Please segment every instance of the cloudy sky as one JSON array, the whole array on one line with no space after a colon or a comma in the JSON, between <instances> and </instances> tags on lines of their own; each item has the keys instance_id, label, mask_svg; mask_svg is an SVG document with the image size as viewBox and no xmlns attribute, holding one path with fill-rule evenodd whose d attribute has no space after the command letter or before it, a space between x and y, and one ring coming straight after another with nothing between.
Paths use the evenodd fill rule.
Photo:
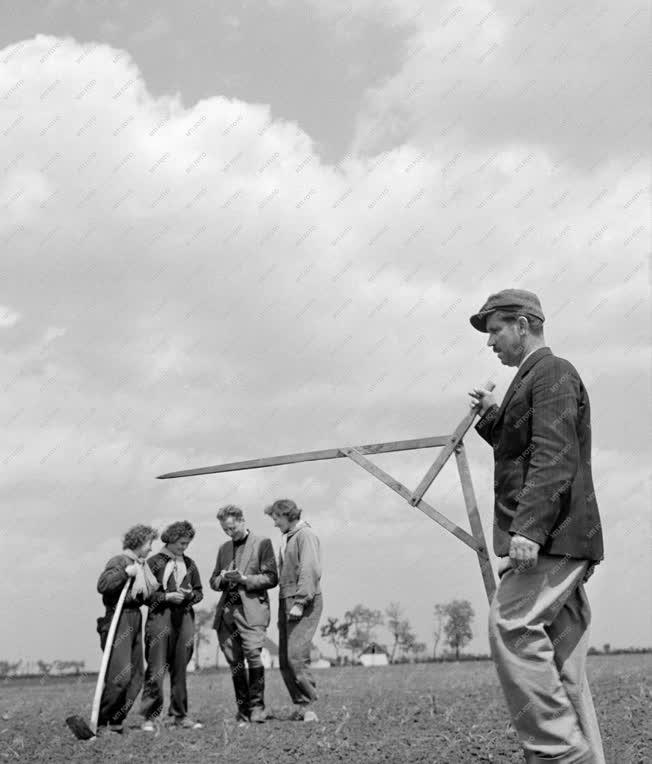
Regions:
<instances>
[{"instance_id":1,"label":"cloudy sky","mask_svg":"<svg viewBox=\"0 0 652 764\"><path fill-rule=\"evenodd\" d=\"M189 519L199 531L189 551L207 582L221 536L214 513L226 501L243 505L252 530L278 537L262 510L273 498L294 497L324 543L325 615L340 615L358 602L381 609L399 600L422 640L431 643L433 605L460 597L471 599L477 614L472 649L486 651L486 601L474 553L347 459L165 482L154 479L161 472L265 455L449 433L467 412L467 389L492 377L501 396L514 373L498 364L467 320L493 290L516 285L539 293L546 316L546 340L555 353L574 362L589 390L593 412L593 468L606 539L606 559L590 582L594 645L650 645L649 372L647 17L639 2L572 4L523 0L419 3L415 0L245 0L196 3L54 0L1 5L0 46L0 396L3 591L0 659L79 659L98 665L96 577L130 525ZM474 432L466 438L473 478L486 530L491 524L492 454ZM450 463L426 496L434 506L467 527L455 465ZM412 488L437 454L422 451L378 457L378 463Z\"/></svg>"}]
</instances>

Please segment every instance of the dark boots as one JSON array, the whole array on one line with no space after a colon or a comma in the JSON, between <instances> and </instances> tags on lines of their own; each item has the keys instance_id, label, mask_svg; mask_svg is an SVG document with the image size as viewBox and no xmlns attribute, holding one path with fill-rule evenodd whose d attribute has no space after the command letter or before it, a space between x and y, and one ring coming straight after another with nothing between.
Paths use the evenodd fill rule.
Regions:
<instances>
[{"instance_id":1,"label":"dark boots","mask_svg":"<svg viewBox=\"0 0 652 764\"><path fill-rule=\"evenodd\" d=\"M243 667L238 667L232 674L232 678L234 687L238 711L236 717L237 721L249 721L249 715L250 711L249 704L250 691L246 673Z\"/></svg>"},{"instance_id":2,"label":"dark boots","mask_svg":"<svg viewBox=\"0 0 652 764\"><path fill-rule=\"evenodd\" d=\"M236 718L239 721L264 722L266 718L264 703L265 677L264 666L249 668L248 677L242 666L236 669L232 676L238 710Z\"/></svg>"},{"instance_id":3,"label":"dark boots","mask_svg":"<svg viewBox=\"0 0 652 764\"><path fill-rule=\"evenodd\" d=\"M263 666L258 667L253 667L249 669L249 683L248 706L250 714L250 720L253 722L264 722L266 717L264 702L265 678L265 670Z\"/></svg>"}]
</instances>

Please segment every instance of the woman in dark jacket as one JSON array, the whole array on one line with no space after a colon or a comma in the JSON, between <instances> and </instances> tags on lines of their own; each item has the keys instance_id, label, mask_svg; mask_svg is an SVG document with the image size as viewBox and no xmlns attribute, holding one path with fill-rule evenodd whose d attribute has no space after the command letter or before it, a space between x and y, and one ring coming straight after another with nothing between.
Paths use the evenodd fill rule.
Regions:
<instances>
[{"instance_id":1,"label":"woman in dark jacket","mask_svg":"<svg viewBox=\"0 0 652 764\"><path fill-rule=\"evenodd\" d=\"M185 520L171 524L160 536L165 545L159 552L148 559L148 564L158 583L158 588L151 596L145 632L145 654L147 665L140 713L146 718L141 728L145 731L154 731L154 721L162 714L164 694L163 686L166 669L170 672L171 693L169 715L174 717L174 724L186 728L195 729L204 726L189 717L186 681L186 669L193 653L194 631L194 613L193 606L203 599L202 587L198 570L194 562L184 553L195 534L193 526Z\"/></svg>"},{"instance_id":2,"label":"woman in dark jacket","mask_svg":"<svg viewBox=\"0 0 652 764\"><path fill-rule=\"evenodd\" d=\"M147 603L148 596L158 584L145 561L158 534L155 529L144 525L136 525L127 531L123 539L123 553L110 558L99 578L97 588L102 597L106 611L104 616L97 619L97 630L100 636L101 649L105 649L109 629L122 589L129 580L130 585L118 623L107 671L99 712L98 727L121 733L124 721L142 687L144 670L143 659L141 606Z\"/></svg>"}]
</instances>

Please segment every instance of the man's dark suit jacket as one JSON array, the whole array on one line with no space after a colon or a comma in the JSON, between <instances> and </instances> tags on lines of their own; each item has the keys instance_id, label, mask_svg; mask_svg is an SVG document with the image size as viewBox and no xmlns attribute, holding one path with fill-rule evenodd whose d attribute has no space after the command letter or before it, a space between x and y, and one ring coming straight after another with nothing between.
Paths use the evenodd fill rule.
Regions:
<instances>
[{"instance_id":1,"label":"man's dark suit jacket","mask_svg":"<svg viewBox=\"0 0 652 764\"><path fill-rule=\"evenodd\" d=\"M506 393L501 406L491 406L476 425L476 430L494 449L495 470L494 477L495 496L493 544L497 556L509 555L511 535L517 533L539 543L541 553L597 561L603 559L603 539L591 471L591 434L589 397L580 377L571 363L553 355L549 347L542 347L528 356L521 366Z\"/></svg>"},{"instance_id":2,"label":"man's dark suit jacket","mask_svg":"<svg viewBox=\"0 0 652 764\"><path fill-rule=\"evenodd\" d=\"M237 587L241 598L244 616L249 627L268 627L270 620L270 604L267 590L275 587L278 583L277 565L272 544L269 539L249 533L245 542L238 570L247 576L247 582ZM210 578L211 589L224 592L217 606L213 629L218 629L230 586L220 575L222 570L230 569L236 556L233 541L227 541L219 549L214 571Z\"/></svg>"}]
</instances>

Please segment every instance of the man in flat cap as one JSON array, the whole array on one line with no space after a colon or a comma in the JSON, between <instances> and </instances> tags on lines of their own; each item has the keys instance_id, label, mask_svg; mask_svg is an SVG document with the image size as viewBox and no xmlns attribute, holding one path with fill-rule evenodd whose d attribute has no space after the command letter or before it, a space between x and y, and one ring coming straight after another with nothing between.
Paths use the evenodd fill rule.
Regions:
<instances>
[{"instance_id":1,"label":"man in flat cap","mask_svg":"<svg viewBox=\"0 0 652 764\"><path fill-rule=\"evenodd\" d=\"M544 315L537 295L522 289L507 289L490 296L478 313L469 318L474 328L489 335L487 343L503 364L518 370L499 407L488 390L477 388L470 393L482 416L475 429L494 449L495 472L494 551L499 558L499 585L490 609L489 632L492 652L513 723L525 751L526 761L601 764L605 761L598 724L585 672L590 611L583 584L603 555L602 533L591 473L591 433L589 396L576 369L566 360L556 357L545 343L543 332Z\"/></svg>"}]
</instances>

